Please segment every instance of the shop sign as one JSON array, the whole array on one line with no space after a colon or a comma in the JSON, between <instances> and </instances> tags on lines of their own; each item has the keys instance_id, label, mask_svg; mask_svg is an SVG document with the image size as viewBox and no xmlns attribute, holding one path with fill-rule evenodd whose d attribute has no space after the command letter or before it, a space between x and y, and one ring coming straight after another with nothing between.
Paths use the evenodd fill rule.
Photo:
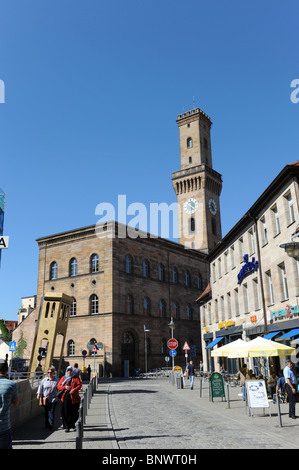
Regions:
<instances>
[{"instance_id":1,"label":"shop sign","mask_svg":"<svg viewBox=\"0 0 299 470\"><path fill-rule=\"evenodd\" d=\"M257 321L257 316L256 315L252 315L250 316L250 320L252 323L256 323Z\"/></svg>"},{"instance_id":2,"label":"shop sign","mask_svg":"<svg viewBox=\"0 0 299 470\"><path fill-rule=\"evenodd\" d=\"M287 305L286 308L277 310L278 311L268 311L268 320L276 320L284 318L289 318L296 314L296 317L299 313L299 306L297 305L293 306Z\"/></svg>"},{"instance_id":3,"label":"shop sign","mask_svg":"<svg viewBox=\"0 0 299 470\"><path fill-rule=\"evenodd\" d=\"M227 329L229 327L234 326L234 324L235 324L233 320L227 320L229 321L225 321L218 323L218 328L221 329Z\"/></svg>"},{"instance_id":4,"label":"shop sign","mask_svg":"<svg viewBox=\"0 0 299 470\"><path fill-rule=\"evenodd\" d=\"M259 265L259 261L255 261L255 257L252 257L252 261L249 261L249 257L246 253L243 257L243 262L245 263L244 265L237 276L238 280L238 284L241 284L244 278L249 274L257 271Z\"/></svg>"},{"instance_id":5,"label":"shop sign","mask_svg":"<svg viewBox=\"0 0 299 470\"><path fill-rule=\"evenodd\" d=\"M224 383L222 375L216 372L211 374L209 381L210 381L210 398L213 400L214 397L220 397L225 398Z\"/></svg>"}]
</instances>

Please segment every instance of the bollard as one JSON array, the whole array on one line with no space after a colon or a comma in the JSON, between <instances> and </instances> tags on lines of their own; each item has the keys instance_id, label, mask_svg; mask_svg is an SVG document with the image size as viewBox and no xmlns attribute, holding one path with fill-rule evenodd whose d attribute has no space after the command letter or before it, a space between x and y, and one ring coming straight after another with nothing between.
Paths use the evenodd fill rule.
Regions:
<instances>
[{"instance_id":1,"label":"bollard","mask_svg":"<svg viewBox=\"0 0 299 470\"><path fill-rule=\"evenodd\" d=\"M81 419L79 419L76 424L76 449L82 449L82 445L83 431L83 427Z\"/></svg>"},{"instance_id":2,"label":"bollard","mask_svg":"<svg viewBox=\"0 0 299 470\"><path fill-rule=\"evenodd\" d=\"M229 384L227 381L226 385L227 389L227 408L231 409L230 408L230 404L229 395Z\"/></svg>"},{"instance_id":3,"label":"bollard","mask_svg":"<svg viewBox=\"0 0 299 470\"><path fill-rule=\"evenodd\" d=\"M203 379L204 378L200 377L200 399L202 396L202 383Z\"/></svg>"},{"instance_id":4,"label":"bollard","mask_svg":"<svg viewBox=\"0 0 299 470\"><path fill-rule=\"evenodd\" d=\"M273 396L273 400L275 396L276 397L277 407L279 423L279 427L282 427L281 413L280 406L280 401L279 396L278 394L274 394Z\"/></svg>"}]
</instances>

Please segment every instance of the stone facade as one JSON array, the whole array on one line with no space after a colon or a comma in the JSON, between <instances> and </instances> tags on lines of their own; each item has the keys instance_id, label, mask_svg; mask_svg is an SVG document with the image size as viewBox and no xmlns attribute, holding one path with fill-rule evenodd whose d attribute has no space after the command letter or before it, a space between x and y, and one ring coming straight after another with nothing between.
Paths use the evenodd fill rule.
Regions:
<instances>
[{"instance_id":1,"label":"stone facade","mask_svg":"<svg viewBox=\"0 0 299 470\"><path fill-rule=\"evenodd\" d=\"M277 331L286 331L299 325L298 300L299 294L299 260L288 255L281 245L290 242L291 237L296 231L299 218L299 193L298 189L299 173L299 161L285 167L255 203L209 255L211 279L210 277L210 288L198 301L201 306L203 357L206 370L215 366L206 346L216 338L223 337L218 346L238 338L251 339L255 336ZM283 312L289 307L294 307L292 315L273 315L273 312ZM251 263L249 270L245 276L241 275L245 265L245 261ZM225 366L229 367L233 365L228 362ZM299 237L293 240L299 242Z\"/></svg>"},{"instance_id":2,"label":"stone facade","mask_svg":"<svg viewBox=\"0 0 299 470\"><path fill-rule=\"evenodd\" d=\"M193 250L187 250L179 244L160 238L143 237L133 238L119 238L117 235L119 224L112 222L105 225L105 231L98 237L95 226L88 227L39 239L39 269L36 317L37 322L43 295L47 292L61 292L74 298L75 302L69 318L63 355L64 364L79 362L80 368L84 363L82 351L87 350L86 365L95 363L97 369L107 374L124 375L124 362L128 360L130 375L137 369L145 369L145 343L144 324L150 331L147 335L147 361L149 369L166 366L165 358L169 353L166 341L171 337L168 325L172 316L176 326L175 335L179 342L178 356L175 363L185 363L182 347L185 341L195 346L198 362L201 349L198 310L195 300L206 285L208 278L208 266L205 255ZM95 359L87 348L87 344L92 340L103 343L103 350L97 352ZM91 272L91 259L94 254L98 255L99 260L97 272ZM71 272L71 263L76 260L76 271ZM92 304L92 295L97 295L97 305ZM58 269L53 273L51 268L55 262ZM57 341L57 355L62 343ZM144 299L148 300L148 310L144 305ZM13 336L17 338L18 327ZM115 238L111 236L115 227ZM54 361L60 358L54 354ZM173 277L173 267L177 277ZM28 337L27 343L33 339Z\"/></svg>"}]
</instances>

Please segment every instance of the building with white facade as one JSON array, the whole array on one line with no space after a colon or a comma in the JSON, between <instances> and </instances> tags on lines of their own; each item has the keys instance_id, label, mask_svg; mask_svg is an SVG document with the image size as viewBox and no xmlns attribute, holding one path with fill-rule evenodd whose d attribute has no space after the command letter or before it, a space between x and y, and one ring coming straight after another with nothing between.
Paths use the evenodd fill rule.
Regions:
<instances>
[{"instance_id":1,"label":"building with white facade","mask_svg":"<svg viewBox=\"0 0 299 470\"><path fill-rule=\"evenodd\" d=\"M284 334L284 341L293 341L298 337L299 344L299 309L298 305L299 289L298 217L299 213L299 161L286 165L253 205L208 256L210 264L210 284L197 301L200 307L202 333L203 359L205 370L217 370L220 364L229 372L235 372L238 365L235 359L226 360L211 356L210 352L218 347L240 338L249 340L257 336L265 336L277 340ZM284 245L292 242L297 244L297 253L290 253ZM277 371L282 367L278 359L271 359L273 368Z\"/></svg>"}]
</instances>

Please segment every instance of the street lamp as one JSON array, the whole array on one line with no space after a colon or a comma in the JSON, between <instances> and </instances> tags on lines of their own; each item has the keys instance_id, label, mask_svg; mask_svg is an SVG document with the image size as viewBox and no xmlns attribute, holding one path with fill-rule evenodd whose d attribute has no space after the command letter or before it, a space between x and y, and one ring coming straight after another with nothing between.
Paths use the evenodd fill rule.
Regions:
<instances>
[{"instance_id":1,"label":"street lamp","mask_svg":"<svg viewBox=\"0 0 299 470\"><path fill-rule=\"evenodd\" d=\"M295 232L291 235L289 243L281 244L280 247L285 249L285 253L286 252L288 256L298 259L299 257L299 242L293 241L294 239L299 237L299 224L298 224Z\"/></svg>"},{"instance_id":2,"label":"street lamp","mask_svg":"<svg viewBox=\"0 0 299 470\"><path fill-rule=\"evenodd\" d=\"M168 325L171 330L171 336L172 340L174 338L173 333L174 328L175 330L175 326L173 321L173 317L171 317L171 320L169 324ZM172 356L172 372L174 368L174 356Z\"/></svg>"},{"instance_id":3,"label":"street lamp","mask_svg":"<svg viewBox=\"0 0 299 470\"><path fill-rule=\"evenodd\" d=\"M147 326L144 325L145 342L145 373L147 373L147 340L146 333L151 331L145 327Z\"/></svg>"}]
</instances>

